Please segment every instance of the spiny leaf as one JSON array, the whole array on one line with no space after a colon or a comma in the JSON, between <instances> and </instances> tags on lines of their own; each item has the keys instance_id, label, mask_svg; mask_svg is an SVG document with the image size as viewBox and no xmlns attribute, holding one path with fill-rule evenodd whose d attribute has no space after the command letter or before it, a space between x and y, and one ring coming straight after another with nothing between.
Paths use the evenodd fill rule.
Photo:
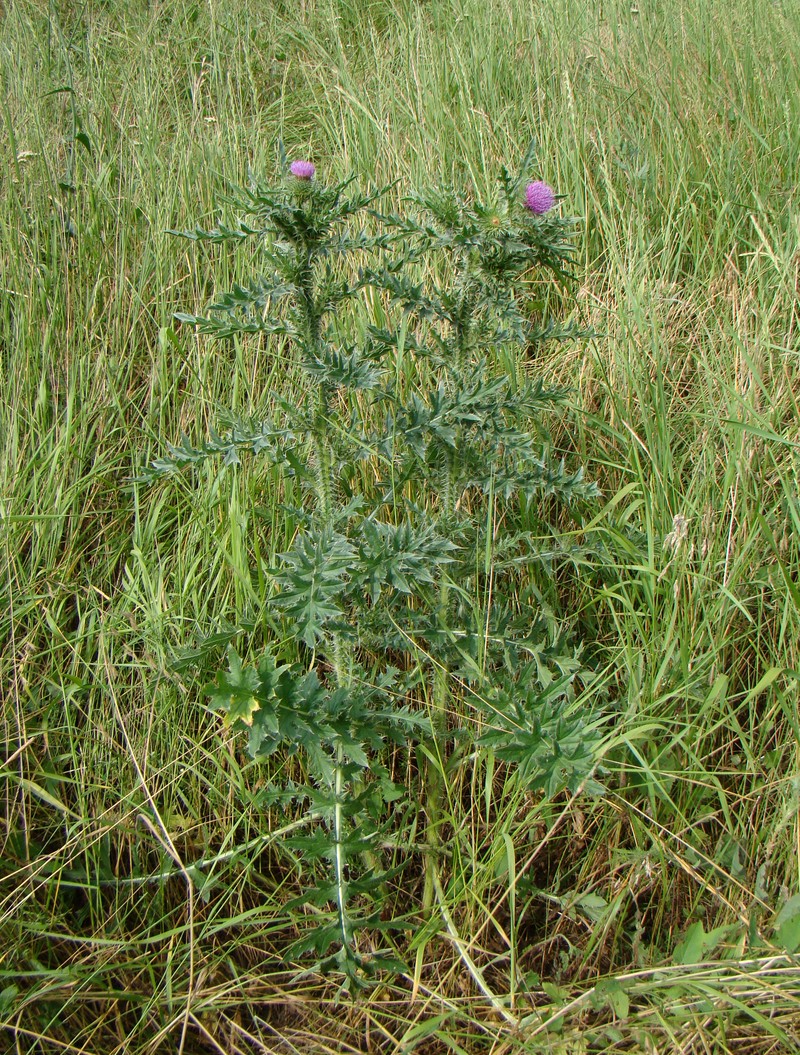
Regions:
<instances>
[{"instance_id":1,"label":"spiny leaf","mask_svg":"<svg viewBox=\"0 0 800 1055\"><path fill-rule=\"evenodd\" d=\"M207 690L213 709L224 711L226 725L233 725L239 720L249 727L253 725L253 717L259 705L255 694L259 691L260 685L258 673L250 668L243 669L239 657L232 648L229 652L229 673L218 672L216 683Z\"/></svg>"},{"instance_id":2,"label":"spiny leaf","mask_svg":"<svg viewBox=\"0 0 800 1055\"><path fill-rule=\"evenodd\" d=\"M195 447L185 435L179 445L167 445L168 455L156 459L137 477L136 482L150 484L165 476L174 475L187 465L197 465L209 459L221 456L224 464L238 464L240 452L248 451L257 455L265 455L275 464L287 464L297 439L291 430L277 427L268 421L237 422L224 437L211 430L210 439Z\"/></svg>"},{"instance_id":3,"label":"spiny leaf","mask_svg":"<svg viewBox=\"0 0 800 1055\"><path fill-rule=\"evenodd\" d=\"M299 638L311 647L324 636L326 625L343 615L338 599L345 589L347 574L356 552L345 537L328 528L300 536L292 550L281 555L283 565L271 573L282 589L273 599L273 604L280 609L295 623Z\"/></svg>"},{"instance_id":4,"label":"spiny leaf","mask_svg":"<svg viewBox=\"0 0 800 1055\"><path fill-rule=\"evenodd\" d=\"M364 582L373 603L377 602L385 585L408 595L415 592L421 584L432 584L435 580L434 571L440 566L451 562L456 545L438 535L432 525L426 523L416 528L408 520L398 525L386 524L367 518L362 524L362 540L358 564L354 569L355 582Z\"/></svg>"},{"instance_id":5,"label":"spiny leaf","mask_svg":"<svg viewBox=\"0 0 800 1055\"><path fill-rule=\"evenodd\" d=\"M213 244L220 244L230 241L242 241L252 236L263 234L260 230L241 224L234 228L221 224L210 231L196 226L193 230L168 230L167 233L178 237L197 242L209 242Z\"/></svg>"},{"instance_id":6,"label":"spiny leaf","mask_svg":"<svg viewBox=\"0 0 800 1055\"><path fill-rule=\"evenodd\" d=\"M377 388L382 376L382 370L358 348L347 350L327 346L323 351L304 357L301 363L303 369L317 380L331 386L361 390L371 390Z\"/></svg>"}]
</instances>

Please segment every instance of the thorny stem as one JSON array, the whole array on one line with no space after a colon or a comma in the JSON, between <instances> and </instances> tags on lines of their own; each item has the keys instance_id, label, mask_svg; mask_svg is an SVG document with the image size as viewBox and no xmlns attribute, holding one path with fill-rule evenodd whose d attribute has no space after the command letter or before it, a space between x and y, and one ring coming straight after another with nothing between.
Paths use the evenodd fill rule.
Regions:
<instances>
[{"instance_id":1,"label":"thorny stem","mask_svg":"<svg viewBox=\"0 0 800 1055\"><path fill-rule=\"evenodd\" d=\"M328 406L324 383L318 384L313 426L313 438L315 447L314 458L314 470L317 498L323 522L326 527L331 526L333 506L333 495L334 491L331 462L328 441Z\"/></svg>"},{"instance_id":2,"label":"thorny stem","mask_svg":"<svg viewBox=\"0 0 800 1055\"><path fill-rule=\"evenodd\" d=\"M324 381L317 386L312 432L314 444L314 471L317 496L323 523L327 527L331 525L334 492L328 438L328 395ZM305 244L297 249L298 260L297 285L299 292L299 305L303 318L307 352L318 358L322 350L322 319L315 297L312 249Z\"/></svg>"},{"instance_id":3,"label":"thorny stem","mask_svg":"<svg viewBox=\"0 0 800 1055\"><path fill-rule=\"evenodd\" d=\"M332 527L334 487L333 472L329 446L328 391L323 380L317 387L312 432L314 447L314 474L319 510L324 527ZM345 786L344 771L344 755L342 744L337 743L333 788L334 794L333 827L336 906L342 949L348 949L349 928L346 907L347 895L346 891L344 841L343 836L344 819L342 801ZM304 245L298 254L300 258L298 280L300 309L304 318L307 350L317 357L321 351L322 335L322 319L316 303L311 249ZM335 630L332 636L334 676L338 688L347 685L349 675L344 646L340 635Z\"/></svg>"},{"instance_id":4,"label":"thorny stem","mask_svg":"<svg viewBox=\"0 0 800 1055\"><path fill-rule=\"evenodd\" d=\"M477 260L473 252L463 259L459 281L460 293L454 327L454 338L455 352L454 361L456 372L462 372L473 347L477 286L475 272Z\"/></svg>"},{"instance_id":5,"label":"thorny stem","mask_svg":"<svg viewBox=\"0 0 800 1055\"><path fill-rule=\"evenodd\" d=\"M342 828L342 805L341 800L343 789L343 753L341 744L337 744L337 749L334 785L334 832L336 891L337 911L341 936L342 947L346 949L348 933L346 910L346 900Z\"/></svg>"},{"instance_id":6,"label":"thorny stem","mask_svg":"<svg viewBox=\"0 0 800 1055\"><path fill-rule=\"evenodd\" d=\"M427 787L426 802L427 827L426 834L427 852L423 901L423 913L429 916L433 903L438 852L441 842L439 831L441 807L442 778L436 763L437 745L445 731L449 693L447 667L443 664L437 664L434 674L433 697L433 736L426 768ZM453 336L455 374L461 374L472 349L476 303L474 275L475 259L470 253L462 262L460 281L461 289ZM460 435L456 434L454 446L445 451L444 468L440 484L443 508L443 521L449 525L454 521L457 501L456 489L458 480ZM450 588L446 575L442 574L439 589L438 620L446 632L449 624Z\"/></svg>"},{"instance_id":7,"label":"thorny stem","mask_svg":"<svg viewBox=\"0 0 800 1055\"><path fill-rule=\"evenodd\" d=\"M309 343L317 350L321 334L321 319L316 306L314 293L312 260L310 250L305 247L300 264L298 282L300 293L302 309L305 319Z\"/></svg>"}]
</instances>

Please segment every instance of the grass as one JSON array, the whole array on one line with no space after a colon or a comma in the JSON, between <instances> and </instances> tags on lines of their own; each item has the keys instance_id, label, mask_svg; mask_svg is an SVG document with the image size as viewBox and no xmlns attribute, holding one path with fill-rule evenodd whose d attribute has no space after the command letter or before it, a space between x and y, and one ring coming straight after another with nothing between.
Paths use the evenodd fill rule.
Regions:
<instances>
[{"instance_id":1,"label":"grass","mask_svg":"<svg viewBox=\"0 0 800 1055\"><path fill-rule=\"evenodd\" d=\"M345 0L147 4L133 0L45 3L19 0L2 15L2 190L0 194L0 445L0 543L5 599L0 620L3 720L0 1023L13 1052L605 1052L792 1052L800 1045L799 941L780 907L800 890L800 716L800 503L798 499L800 14L796 0L637 4ZM608 798L535 804L487 768L449 777L446 807L459 838L441 897L450 926L433 943L418 992L402 979L349 1006L317 978L294 981L279 961L298 920L282 909L297 885L280 838L293 819L268 811L260 794L267 777L203 709L202 678L221 657L211 641L192 666L175 667L174 656L213 635L258 622L261 588L251 569L285 546L292 524L265 503L265 477L211 469L147 492L128 486L137 467L183 433L198 441L229 412L258 413L271 387L299 385L276 348L208 345L174 326L172 312L201 310L213 291L247 274L248 261L227 250L199 250L169 236L168 229L211 223L225 182L275 173L277 138L333 175L399 181L397 192L440 180L487 189L501 162L516 159L536 135L541 171L584 223L577 297L564 305L598 330L594 342L553 352L541 369L575 388L575 412L557 442L604 487L596 522L618 553L609 575L565 578L560 586L619 714L607 737ZM413 816L398 818L398 841L423 838ZM680 514L687 536L673 548L663 546Z\"/></svg>"}]
</instances>

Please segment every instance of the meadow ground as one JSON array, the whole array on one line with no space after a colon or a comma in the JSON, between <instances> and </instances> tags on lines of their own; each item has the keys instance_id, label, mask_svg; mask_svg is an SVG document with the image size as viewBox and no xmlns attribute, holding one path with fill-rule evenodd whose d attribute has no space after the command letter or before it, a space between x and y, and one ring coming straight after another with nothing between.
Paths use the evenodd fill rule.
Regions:
<instances>
[{"instance_id":1,"label":"meadow ground","mask_svg":"<svg viewBox=\"0 0 800 1055\"><path fill-rule=\"evenodd\" d=\"M269 1052L790 1052L800 1049L800 713L800 531L798 395L800 391L800 5L794 0L572 2L568 0L207 0L14 0L2 14L0 173L0 497L3 846L0 870L0 1028L10 1051L30 1053ZM174 322L253 269L246 255L191 246L167 231L212 223L226 182L276 176L278 140L331 176L397 184L393 195L442 181L484 193L504 161L513 167L533 137L538 141L537 177L552 183L581 224L576 287L559 295L561 309L595 329L594 339L551 350L536 370L574 389L555 443L603 488L593 526L615 539L615 563L602 574L574 572L559 582L560 606L604 683L606 797L528 802L499 770L451 773L446 803L459 840L444 895L452 927L429 941L418 989L401 976L351 1002L318 977L297 978L279 958L295 927L293 866L271 833L281 821L262 802L263 771L206 708L202 690L232 633L245 652L267 589L254 569L287 546L287 523L270 499L265 472L208 466L150 489L129 485L139 468L185 434L199 442L229 414L260 414L272 389L298 394L298 375L258 341L212 345ZM410 838L410 818L398 816L396 839Z\"/></svg>"}]
</instances>

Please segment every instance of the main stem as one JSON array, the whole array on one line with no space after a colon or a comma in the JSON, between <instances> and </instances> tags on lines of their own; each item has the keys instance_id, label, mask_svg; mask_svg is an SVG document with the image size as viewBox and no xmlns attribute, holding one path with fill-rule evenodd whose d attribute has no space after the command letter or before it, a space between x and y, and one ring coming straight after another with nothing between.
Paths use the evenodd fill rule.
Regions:
<instances>
[{"instance_id":1,"label":"main stem","mask_svg":"<svg viewBox=\"0 0 800 1055\"><path fill-rule=\"evenodd\" d=\"M437 662L434 671L433 694L433 735L426 767L426 865L423 898L423 913L428 916L433 905L437 875L436 871L441 842L440 833L443 774L439 764L443 757L439 748L446 730L449 695L449 671L444 663ZM469 256L464 259L460 276L461 294L453 334L453 361L456 384L461 375L471 350L475 306L472 279L474 262ZM457 497L459 435L456 435L453 447L446 450L444 469L440 483L440 491L442 502L442 518L448 529L455 519ZM450 621L450 584L443 573L439 587L439 598L437 618L441 629L447 634ZM453 376L446 379L452 386Z\"/></svg>"},{"instance_id":2,"label":"main stem","mask_svg":"<svg viewBox=\"0 0 800 1055\"><path fill-rule=\"evenodd\" d=\"M333 528L334 484L329 441L329 408L327 387L323 379L317 386L311 433L314 447L314 480L320 518L326 530ZM349 923L346 906L347 902L344 844L344 813L342 800L345 788L343 747L340 742L336 748L333 784L334 800L333 817L334 863L336 908L343 951L347 952L349 941ZM304 318L308 351L318 359L322 350L322 321L316 302L311 250L303 246L298 281L301 308ZM333 670L337 689L347 685L349 674L343 642L335 629L332 634Z\"/></svg>"}]
</instances>

